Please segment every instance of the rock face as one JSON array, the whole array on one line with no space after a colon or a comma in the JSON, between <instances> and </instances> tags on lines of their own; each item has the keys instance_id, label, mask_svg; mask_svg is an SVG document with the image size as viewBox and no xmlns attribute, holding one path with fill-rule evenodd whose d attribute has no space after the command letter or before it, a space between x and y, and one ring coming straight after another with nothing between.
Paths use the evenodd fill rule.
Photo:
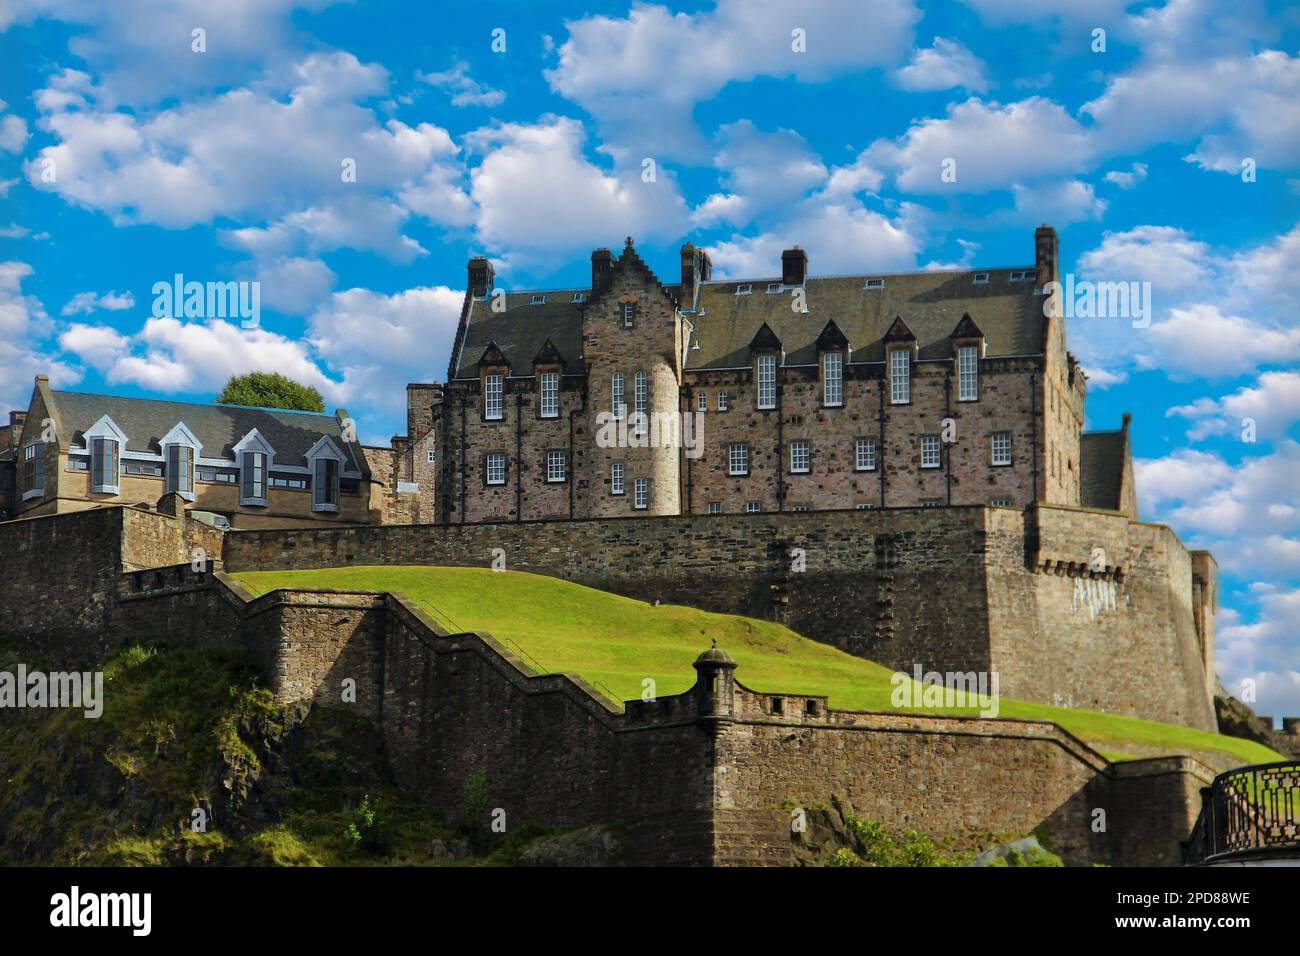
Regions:
<instances>
[{"instance_id":1,"label":"rock face","mask_svg":"<svg viewBox=\"0 0 1300 956\"><path fill-rule=\"evenodd\" d=\"M590 826L536 842L522 853L518 861L520 866L547 867L599 867L617 865L621 859L621 842L615 833L603 826Z\"/></svg>"}]
</instances>

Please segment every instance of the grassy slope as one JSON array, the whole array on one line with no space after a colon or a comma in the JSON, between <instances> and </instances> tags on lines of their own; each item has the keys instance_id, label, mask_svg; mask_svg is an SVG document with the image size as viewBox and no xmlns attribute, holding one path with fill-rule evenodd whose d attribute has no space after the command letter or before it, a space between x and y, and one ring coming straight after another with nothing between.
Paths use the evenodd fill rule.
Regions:
<instances>
[{"instance_id":1,"label":"grassy slope","mask_svg":"<svg viewBox=\"0 0 1300 956\"><path fill-rule=\"evenodd\" d=\"M803 637L781 625L738 616L714 614L680 606L655 606L553 578L518 572L495 573L482 568L356 567L318 570L242 573L235 576L257 594L283 587L325 587L371 591L396 590L421 603L446 626L461 630L487 630L499 639L513 640L548 671L568 671L604 685L621 699L640 697L644 678L653 678L658 696L686 691L694 681L693 661L713 638L738 661L737 679L755 690L827 695L836 709L893 710L889 669ZM1173 725L1090 711L1002 699L1000 716L1052 720L1113 758L1125 755L1209 751L1227 754L1243 764L1280 759L1276 753L1256 743Z\"/></svg>"}]
</instances>

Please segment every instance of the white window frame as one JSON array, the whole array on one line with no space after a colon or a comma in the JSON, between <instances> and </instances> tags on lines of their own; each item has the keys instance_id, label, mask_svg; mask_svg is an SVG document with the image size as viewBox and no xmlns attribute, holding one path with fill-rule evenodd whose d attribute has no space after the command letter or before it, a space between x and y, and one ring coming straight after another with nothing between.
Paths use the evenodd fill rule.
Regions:
<instances>
[{"instance_id":1,"label":"white window frame","mask_svg":"<svg viewBox=\"0 0 1300 956\"><path fill-rule=\"evenodd\" d=\"M993 466L1010 466L1013 462L1012 447L1012 434L1008 431L991 433L991 456L990 461Z\"/></svg>"},{"instance_id":2,"label":"white window frame","mask_svg":"<svg viewBox=\"0 0 1300 956\"><path fill-rule=\"evenodd\" d=\"M559 387L559 373L555 371L545 371L540 373L539 378L540 407L539 414L541 418L558 418L560 414Z\"/></svg>"},{"instance_id":3,"label":"white window frame","mask_svg":"<svg viewBox=\"0 0 1300 956\"><path fill-rule=\"evenodd\" d=\"M338 512L340 505L340 482L346 459L340 448L330 436L322 435L307 453L306 458L311 479L312 507L313 512ZM334 461L333 467L321 464L325 461ZM268 464L268 482L270 477Z\"/></svg>"},{"instance_id":4,"label":"white window frame","mask_svg":"<svg viewBox=\"0 0 1300 956\"><path fill-rule=\"evenodd\" d=\"M989 505L996 507L1013 507L1012 499L1008 498L992 498Z\"/></svg>"},{"instance_id":5,"label":"white window frame","mask_svg":"<svg viewBox=\"0 0 1300 956\"><path fill-rule=\"evenodd\" d=\"M38 440L26 444L23 448L23 482L26 487L22 496L23 501L44 497L45 491L45 467L46 461L45 442ZM32 473L29 479L27 472L27 462L31 462Z\"/></svg>"},{"instance_id":6,"label":"white window frame","mask_svg":"<svg viewBox=\"0 0 1300 956\"><path fill-rule=\"evenodd\" d=\"M979 400L979 351L977 345L960 346L957 350L958 378L958 400L965 402Z\"/></svg>"},{"instance_id":7,"label":"white window frame","mask_svg":"<svg viewBox=\"0 0 1300 956\"><path fill-rule=\"evenodd\" d=\"M648 431L648 399L649 391L647 374L643 371L637 371L634 376L634 415L632 421L635 435L645 435Z\"/></svg>"},{"instance_id":8,"label":"white window frame","mask_svg":"<svg viewBox=\"0 0 1300 956\"><path fill-rule=\"evenodd\" d=\"M757 501L746 501L745 512L749 514L756 513L761 513L761 502Z\"/></svg>"},{"instance_id":9,"label":"white window frame","mask_svg":"<svg viewBox=\"0 0 1300 956\"><path fill-rule=\"evenodd\" d=\"M889 356L890 404L910 404L910 379L911 357L910 350L905 348L890 349Z\"/></svg>"},{"instance_id":10,"label":"white window frame","mask_svg":"<svg viewBox=\"0 0 1300 956\"><path fill-rule=\"evenodd\" d=\"M611 467L610 490L611 495L621 496L625 494L625 465L622 463L613 463Z\"/></svg>"},{"instance_id":11,"label":"white window frame","mask_svg":"<svg viewBox=\"0 0 1300 956\"><path fill-rule=\"evenodd\" d=\"M631 329L635 327L637 307L635 302L625 302L621 304L620 317L621 327L625 329Z\"/></svg>"},{"instance_id":12,"label":"white window frame","mask_svg":"<svg viewBox=\"0 0 1300 956\"><path fill-rule=\"evenodd\" d=\"M508 480L508 471L507 456L502 452L488 452L485 457L484 466L485 470L484 483L489 486L504 486Z\"/></svg>"},{"instance_id":13,"label":"white window frame","mask_svg":"<svg viewBox=\"0 0 1300 956\"><path fill-rule=\"evenodd\" d=\"M989 280L990 274L986 272L976 272L973 277L973 284L988 284Z\"/></svg>"},{"instance_id":14,"label":"white window frame","mask_svg":"<svg viewBox=\"0 0 1300 956\"><path fill-rule=\"evenodd\" d=\"M165 488L168 493L179 493L184 500L194 501L195 463L195 453L193 447L182 443L169 443L164 446L164 464Z\"/></svg>"},{"instance_id":15,"label":"white window frame","mask_svg":"<svg viewBox=\"0 0 1300 956\"><path fill-rule=\"evenodd\" d=\"M876 455L876 440L868 437L860 437L854 439L854 453L855 471L875 471L877 466Z\"/></svg>"},{"instance_id":16,"label":"white window frame","mask_svg":"<svg viewBox=\"0 0 1300 956\"><path fill-rule=\"evenodd\" d=\"M920 441L921 469L936 469L940 467L942 462L940 437L932 435L922 435Z\"/></svg>"},{"instance_id":17,"label":"white window frame","mask_svg":"<svg viewBox=\"0 0 1300 956\"><path fill-rule=\"evenodd\" d=\"M790 444L790 473L795 474L806 474L810 472L811 453L810 442L806 440L793 440Z\"/></svg>"},{"instance_id":18,"label":"white window frame","mask_svg":"<svg viewBox=\"0 0 1300 956\"><path fill-rule=\"evenodd\" d=\"M127 437L122 430L108 415L104 415L84 433L83 440L90 455L89 471L92 493L98 493L119 495L122 469L121 461L122 453L127 446ZM106 449L111 447L112 463L111 476L96 468L96 460L100 454L100 449ZM105 480L96 482L97 475Z\"/></svg>"},{"instance_id":19,"label":"white window frame","mask_svg":"<svg viewBox=\"0 0 1300 956\"><path fill-rule=\"evenodd\" d=\"M717 398L717 410L721 412L729 410L729 393L725 391L719 391Z\"/></svg>"},{"instance_id":20,"label":"white window frame","mask_svg":"<svg viewBox=\"0 0 1300 956\"><path fill-rule=\"evenodd\" d=\"M776 405L776 356L771 354L757 356L756 365L756 408L763 410L774 409Z\"/></svg>"},{"instance_id":21,"label":"white window frame","mask_svg":"<svg viewBox=\"0 0 1300 956\"><path fill-rule=\"evenodd\" d=\"M842 407L844 395L843 389L844 353L836 351L822 353L823 403L824 407Z\"/></svg>"},{"instance_id":22,"label":"white window frame","mask_svg":"<svg viewBox=\"0 0 1300 956\"><path fill-rule=\"evenodd\" d=\"M707 514L713 515L722 514L722 507L720 502L708 502L706 508Z\"/></svg>"},{"instance_id":23,"label":"white window frame","mask_svg":"<svg viewBox=\"0 0 1300 956\"><path fill-rule=\"evenodd\" d=\"M625 393L625 381L623 372L614 372L611 381L611 402L613 415L616 420L623 420L626 414Z\"/></svg>"},{"instance_id":24,"label":"white window frame","mask_svg":"<svg viewBox=\"0 0 1300 956\"><path fill-rule=\"evenodd\" d=\"M752 293L752 284L748 283L737 284L735 295L747 295Z\"/></svg>"},{"instance_id":25,"label":"white window frame","mask_svg":"<svg viewBox=\"0 0 1300 956\"><path fill-rule=\"evenodd\" d=\"M165 488L168 493L179 493L184 501L195 501L195 486L197 479L197 469L202 445L190 429L182 422L178 422L159 442L163 453ZM189 450L188 460L188 485L179 480L184 476L179 460L173 463L172 448Z\"/></svg>"},{"instance_id":26,"label":"white window frame","mask_svg":"<svg viewBox=\"0 0 1300 956\"><path fill-rule=\"evenodd\" d=\"M648 508L648 479L643 477L634 478L634 486L633 505L635 510L644 510Z\"/></svg>"},{"instance_id":27,"label":"white window frame","mask_svg":"<svg viewBox=\"0 0 1300 956\"><path fill-rule=\"evenodd\" d=\"M697 400L697 409L701 412L706 412L708 409L708 397L706 392L699 392Z\"/></svg>"},{"instance_id":28,"label":"white window frame","mask_svg":"<svg viewBox=\"0 0 1300 956\"><path fill-rule=\"evenodd\" d=\"M427 463L432 464L436 464L436 449L430 447L427 451Z\"/></svg>"},{"instance_id":29,"label":"white window frame","mask_svg":"<svg viewBox=\"0 0 1300 956\"><path fill-rule=\"evenodd\" d=\"M767 284L766 292L769 294L776 294L783 291L783 285L779 282L771 282Z\"/></svg>"},{"instance_id":30,"label":"white window frame","mask_svg":"<svg viewBox=\"0 0 1300 956\"><path fill-rule=\"evenodd\" d=\"M546 483L564 483L567 479L567 453L562 450L548 450L546 454Z\"/></svg>"},{"instance_id":31,"label":"white window frame","mask_svg":"<svg viewBox=\"0 0 1300 956\"><path fill-rule=\"evenodd\" d=\"M728 450L728 476L747 476L749 472L749 447L747 443L729 443Z\"/></svg>"},{"instance_id":32,"label":"white window frame","mask_svg":"<svg viewBox=\"0 0 1300 956\"><path fill-rule=\"evenodd\" d=\"M268 491L270 487L270 475L274 462L274 450L255 427L233 449L239 472L238 485L241 505L266 506ZM254 481L250 490L255 493L260 489L262 495L246 494L247 483L245 472L251 468L256 470L258 463L256 459L248 459L249 455L261 456L261 479L260 484ZM322 447L322 442L318 441L312 451Z\"/></svg>"},{"instance_id":33,"label":"white window frame","mask_svg":"<svg viewBox=\"0 0 1300 956\"><path fill-rule=\"evenodd\" d=\"M497 373L490 373L484 375L484 401L483 412L485 420L494 421L504 420L504 375Z\"/></svg>"}]
</instances>

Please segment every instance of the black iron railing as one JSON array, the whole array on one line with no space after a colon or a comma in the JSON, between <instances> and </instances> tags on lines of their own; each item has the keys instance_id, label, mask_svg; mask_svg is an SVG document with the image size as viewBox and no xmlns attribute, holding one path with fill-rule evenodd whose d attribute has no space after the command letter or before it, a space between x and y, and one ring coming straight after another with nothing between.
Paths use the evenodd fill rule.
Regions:
<instances>
[{"instance_id":1,"label":"black iron railing","mask_svg":"<svg viewBox=\"0 0 1300 956\"><path fill-rule=\"evenodd\" d=\"M1202 808L1186 848L1186 862L1191 865L1270 857L1288 856L1300 860L1300 762L1286 761L1238 768L1218 775L1210 786L1202 789Z\"/></svg>"}]
</instances>

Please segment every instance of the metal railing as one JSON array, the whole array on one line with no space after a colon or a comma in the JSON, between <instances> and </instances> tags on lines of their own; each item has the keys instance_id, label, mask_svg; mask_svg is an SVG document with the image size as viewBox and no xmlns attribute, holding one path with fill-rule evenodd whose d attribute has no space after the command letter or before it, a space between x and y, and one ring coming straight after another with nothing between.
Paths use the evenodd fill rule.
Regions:
<instances>
[{"instance_id":1,"label":"metal railing","mask_svg":"<svg viewBox=\"0 0 1300 956\"><path fill-rule=\"evenodd\" d=\"M1186 847L1185 861L1189 866L1255 858L1286 857L1300 860L1300 761L1283 761L1238 768L1218 775L1210 786L1202 789L1202 808Z\"/></svg>"}]
</instances>

